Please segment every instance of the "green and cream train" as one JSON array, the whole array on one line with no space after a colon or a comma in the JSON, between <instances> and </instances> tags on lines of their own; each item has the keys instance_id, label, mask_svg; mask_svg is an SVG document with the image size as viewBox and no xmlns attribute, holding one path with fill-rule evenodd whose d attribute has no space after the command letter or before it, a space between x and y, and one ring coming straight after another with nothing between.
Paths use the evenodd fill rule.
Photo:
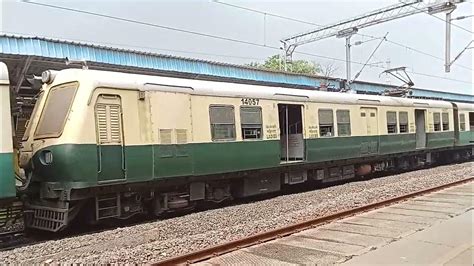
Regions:
<instances>
[{"instance_id":1,"label":"green and cream train","mask_svg":"<svg viewBox=\"0 0 474 266\"><path fill-rule=\"evenodd\" d=\"M14 161L14 154L12 136L12 123L10 99L10 86L7 65L0 61L0 120L2 128L0 134L0 232L3 232L2 228L10 221L17 218L19 210L17 202L17 197L15 180Z\"/></svg>"},{"instance_id":2,"label":"green and cream train","mask_svg":"<svg viewBox=\"0 0 474 266\"><path fill-rule=\"evenodd\" d=\"M0 197L3 201L15 199L16 195L13 157L12 124L11 118L9 77L7 67L4 63L0 62L0 116L2 128L0 134Z\"/></svg>"},{"instance_id":3,"label":"green and cream train","mask_svg":"<svg viewBox=\"0 0 474 266\"><path fill-rule=\"evenodd\" d=\"M469 159L472 155L474 120L474 108L468 104L438 101L351 94L152 76L90 70L69 69L56 72L48 71L43 73L44 84L24 136L20 151L19 162L25 173L28 185L23 194L28 227L57 232L65 228L75 219L82 219L94 223L113 218L126 219L136 214L145 213L160 214L181 209L191 208L200 202L219 202L229 199L277 191L286 186L307 182L322 182L349 179L379 171L417 168L442 160Z\"/></svg>"}]
</instances>

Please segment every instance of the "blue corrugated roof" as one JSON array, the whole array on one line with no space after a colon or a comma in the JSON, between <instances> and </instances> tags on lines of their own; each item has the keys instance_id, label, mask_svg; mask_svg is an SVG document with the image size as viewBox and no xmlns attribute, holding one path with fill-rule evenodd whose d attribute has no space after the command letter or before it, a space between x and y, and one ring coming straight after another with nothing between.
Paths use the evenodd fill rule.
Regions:
<instances>
[{"instance_id":1,"label":"blue corrugated roof","mask_svg":"<svg viewBox=\"0 0 474 266\"><path fill-rule=\"evenodd\" d=\"M437 91L420 89L415 89L417 90L413 90L412 96L417 97L427 97L432 98L447 99L455 101L464 102L474 102L474 95L461 94L446 92Z\"/></svg>"},{"instance_id":2,"label":"blue corrugated roof","mask_svg":"<svg viewBox=\"0 0 474 266\"><path fill-rule=\"evenodd\" d=\"M179 57L139 51L122 49L90 44L43 38L7 35L0 35L0 54L17 55L25 55L59 59L67 58L105 64L164 71L169 71L236 79L302 86L319 87L321 81L321 77L273 71L267 71L244 66ZM474 95L469 95L443 92L421 89L413 89L413 96L419 97L440 98L450 100L474 102ZM356 91L380 92L386 89L387 85L364 82L357 82L352 85ZM339 83L336 78L330 81L332 87L339 88Z\"/></svg>"},{"instance_id":3,"label":"blue corrugated roof","mask_svg":"<svg viewBox=\"0 0 474 266\"><path fill-rule=\"evenodd\" d=\"M320 81L317 77L272 71L266 71L243 66L186 58L171 56L160 54L95 45L73 42L56 40L37 37L29 37L5 35L0 35L0 54L26 55L62 59L66 58L115 65L152 69L163 71L170 71L191 73L201 75L220 76L230 78L252 80L277 83L295 84L305 86L315 87L319 86Z\"/></svg>"}]
</instances>

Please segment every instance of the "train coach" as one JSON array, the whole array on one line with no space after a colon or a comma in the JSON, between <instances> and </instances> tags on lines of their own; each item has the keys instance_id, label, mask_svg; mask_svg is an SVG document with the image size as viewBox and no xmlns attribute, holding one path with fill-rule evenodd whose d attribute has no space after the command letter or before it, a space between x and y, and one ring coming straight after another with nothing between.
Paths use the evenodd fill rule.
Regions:
<instances>
[{"instance_id":1,"label":"train coach","mask_svg":"<svg viewBox=\"0 0 474 266\"><path fill-rule=\"evenodd\" d=\"M27 216L27 227L55 232L64 229L74 220L79 218L94 223L109 219L126 219L136 214L149 213L160 215L165 212L189 208L200 202L217 202L238 197L244 197L277 191L286 186L308 182L322 182L349 179L379 171L416 168L442 160L469 159L472 155L474 120L473 105L439 101L337 93L175 78L90 70L68 69L60 71L45 71L42 77L44 84L25 132L21 146L19 161L27 180L23 195ZM0 183L10 178L1 176Z\"/></svg>"},{"instance_id":2,"label":"train coach","mask_svg":"<svg viewBox=\"0 0 474 266\"><path fill-rule=\"evenodd\" d=\"M14 170L14 157L12 135L12 125L10 105L10 91L8 70L6 64L0 61L0 120L2 127L0 134L0 230L1 232L1 227L5 225L13 219L16 219L21 208L17 208L16 188Z\"/></svg>"}]
</instances>

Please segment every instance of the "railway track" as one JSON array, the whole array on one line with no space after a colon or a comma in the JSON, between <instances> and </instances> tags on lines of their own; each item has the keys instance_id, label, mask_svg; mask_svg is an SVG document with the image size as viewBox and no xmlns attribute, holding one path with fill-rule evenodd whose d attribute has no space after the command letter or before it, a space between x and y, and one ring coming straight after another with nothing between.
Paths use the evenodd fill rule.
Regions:
<instances>
[{"instance_id":1,"label":"railway track","mask_svg":"<svg viewBox=\"0 0 474 266\"><path fill-rule=\"evenodd\" d=\"M133 222L129 223L124 223L112 225L96 226L94 228L90 228L81 227L71 231L68 233L62 233L59 235L51 236L51 234L47 235L41 235L37 236L34 234L28 234L24 235L17 231L16 238L14 233L12 234L5 239L10 238L11 242L0 240L0 260L5 259L5 261L15 262L24 261L28 261L40 263L54 257L61 258L56 261L64 261L69 251L64 252L64 255L53 255L53 254L47 255L44 254L44 249L48 250L50 245L53 247L54 252L52 251L55 254L59 252L56 251L63 249L58 247L54 243L74 243L74 240L74 239L81 238L80 242L89 235L96 234L99 239L103 238L108 239L106 235L101 236L102 233L107 234L107 231L115 232L114 228L123 228L126 230L124 231L119 230L118 234L127 233L125 232L129 230L125 228L132 228L136 225L137 226L143 226L146 228L150 228L145 225L149 222L153 223L156 222L155 219L143 219L138 219ZM239 247L215 252L210 256L203 257L200 259L195 259L193 258L189 259L185 259L185 264L186 261L193 262L204 260L215 255L220 255L242 247L252 246L252 243L258 243L273 239L270 234L266 234L266 238L258 239L253 242L252 241L246 242L249 244L239 244ZM184 218L179 218L183 214L175 214L165 218L163 221L159 221L158 223L164 223L162 226L169 223L173 223L174 218L178 219L178 224L181 219L187 220ZM114 244L117 248L123 241L123 245L129 245L125 243L133 242L131 239L124 242L125 241L119 240L123 238L121 237L117 238L115 235L112 242L116 242L119 244ZM221 209L222 205L218 205L220 206L215 206L197 210L197 212L200 212L212 209ZM15 249L20 248L24 248L22 252L26 252L25 255L19 255L15 253ZM237 205L242 204L255 204L249 199L242 202L234 203ZM77 249L84 249L85 254L91 252L87 250L91 249L87 247L92 244L88 244L81 248ZM30 250L36 251L35 250L41 251L37 259L31 259L35 257L35 253ZM292 233L290 232L280 231L279 234L280 236L284 236ZM291 195L301 191L292 191L288 191L283 195L289 194ZM189 248L188 244L182 246L182 250L185 252ZM180 226L176 227L171 227L170 230L185 230L187 229L179 229ZM147 263L153 263L154 261L153 259L141 260ZM97 250L101 248L103 244L99 244L92 250ZM316 222L312 225L307 223L306 227L310 227L319 224ZM367 182L372 182L369 180L378 180L375 175L374 178L367 179ZM165 253L161 252L158 254L160 259ZM164 260L157 263L163 264L169 260ZM409 175L413 171L409 171L403 174ZM429 176L432 175L428 172L426 173L421 174ZM458 177L457 180L467 175L464 174ZM305 226L300 229L295 230L297 231L304 230ZM102 260L106 263L111 258ZM446 186L436 187L440 190ZM124 254L120 252L121 255L116 255L121 258ZM130 235L128 233L127 236L123 236L124 240ZM79 254L81 251L78 250L73 252ZM309 188L305 187L307 188L302 188L303 192ZM139 245L140 241L136 240L137 244L135 245ZM149 236L150 239L156 239L152 236ZM114 258L113 261L121 261L120 259L118 260ZM421 193L427 193L424 189ZM472 176L470 172L467 176ZM154 256L148 256L148 258L152 258ZM447 185L454 185L458 183L456 183ZM185 234L181 231L180 231L180 234ZM397 193L393 195L401 194L402 193ZM74 247L71 251L76 250ZM429 187L434 185L426 186L424 187ZM261 199L257 199L258 203ZM166 220L172 221L168 223ZM128 261L136 261L132 259ZM67 246L69 245L65 245L64 250ZM18 258L17 261L13 258ZM168 263L173 265L173 262ZM223 205L228 206L227 203ZM130 246L126 249L129 250ZM112 252L110 251L103 251L106 252ZM428 170L420 170L422 171L426 171ZM234 205L233 203L228 205ZM169 232L167 230L163 232ZM76 244L72 245L76 247ZM196 250L194 247L192 250ZM167 253L171 255L173 253ZM14 253L16 255L10 255ZM24 257L21 260L20 257ZM93 259L97 261L97 258ZM452 182L450 181L444 181L447 182ZM339 209L344 209L343 207ZM337 219L336 217L332 219ZM62 246L64 244L59 244ZM177 252L176 254L181 254ZM363 189L363 186L360 187ZM328 219L329 222L331 219ZM162 233L159 234L162 236ZM403 189L400 191L404 191ZM185 217L188 215L184 215ZM98 243L100 242L94 241ZM51 244L47 244L50 242ZM378 185L374 186L377 187ZM211 240L208 241L211 242Z\"/></svg>"},{"instance_id":2,"label":"railway track","mask_svg":"<svg viewBox=\"0 0 474 266\"><path fill-rule=\"evenodd\" d=\"M283 237L326 223L343 218L351 216L404 201L411 198L434 192L465 183L473 181L474 177L470 177L465 179L447 184L437 186L396 197L359 207L347 210L326 216L313 219L261 233L240 239L193 252L157 262L152 265L166 265L189 264L200 262L221 255L244 248Z\"/></svg>"},{"instance_id":3,"label":"railway track","mask_svg":"<svg viewBox=\"0 0 474 266\"><path fill-rule=\"evenodd\" d=\"M0 252L3 251L12 249L16 247L18 247L28 242L29 241L25 238L24 231L22 230L17 230L9 232L4 232L0 233Z\"/></svg>"},{"instance_id":4,"label":"railway track","mask_svg":"<svg viewBox=\"0 0 474 266\"><path fill-rule=\"evenodd\" d=\"M114 224L98 225L94 227L87 227L79 226L73 227L63 232L52 234L48 232L36 231L31 232L31 231L26 232L23 229L0 233L0 252L14 249L19 248L30 245L34 245L50 241L58 240L69 237L78 237L96 233L99 233L114 229L123 226L132 226L143 223L151 221L151 219L145 218L136 221L130 222L125 224L121 221Z\"/></svg>"}]
</instances>

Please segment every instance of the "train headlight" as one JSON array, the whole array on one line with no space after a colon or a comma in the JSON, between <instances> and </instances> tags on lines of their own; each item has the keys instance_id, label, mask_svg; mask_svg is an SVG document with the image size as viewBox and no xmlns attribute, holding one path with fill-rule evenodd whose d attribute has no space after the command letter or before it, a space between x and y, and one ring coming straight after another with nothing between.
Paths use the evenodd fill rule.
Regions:
<instances>
[{"instance_id":1,"label":"train headlight","mask_svg":"<svg viewBox=\"0 0 474 266\"><path fill-rule=\"evenodd\" d=\"M45 150L46 151L42 151L39 157L40 161L43 165L48 165L52 164L53 160L53 155L51 151Z\"/></svg>"},{"instance_id":2,"label":"train headlight","mask_svg":"<svg viewBox=\"0 0 474 266\"><path fill-rule=\"evenodd\" d=\"M56 71L47 70L47 71L42 72L42 74L41 78L42 82L48 84L52 83L55 77Z\"/></svg>"}]
</instances>

